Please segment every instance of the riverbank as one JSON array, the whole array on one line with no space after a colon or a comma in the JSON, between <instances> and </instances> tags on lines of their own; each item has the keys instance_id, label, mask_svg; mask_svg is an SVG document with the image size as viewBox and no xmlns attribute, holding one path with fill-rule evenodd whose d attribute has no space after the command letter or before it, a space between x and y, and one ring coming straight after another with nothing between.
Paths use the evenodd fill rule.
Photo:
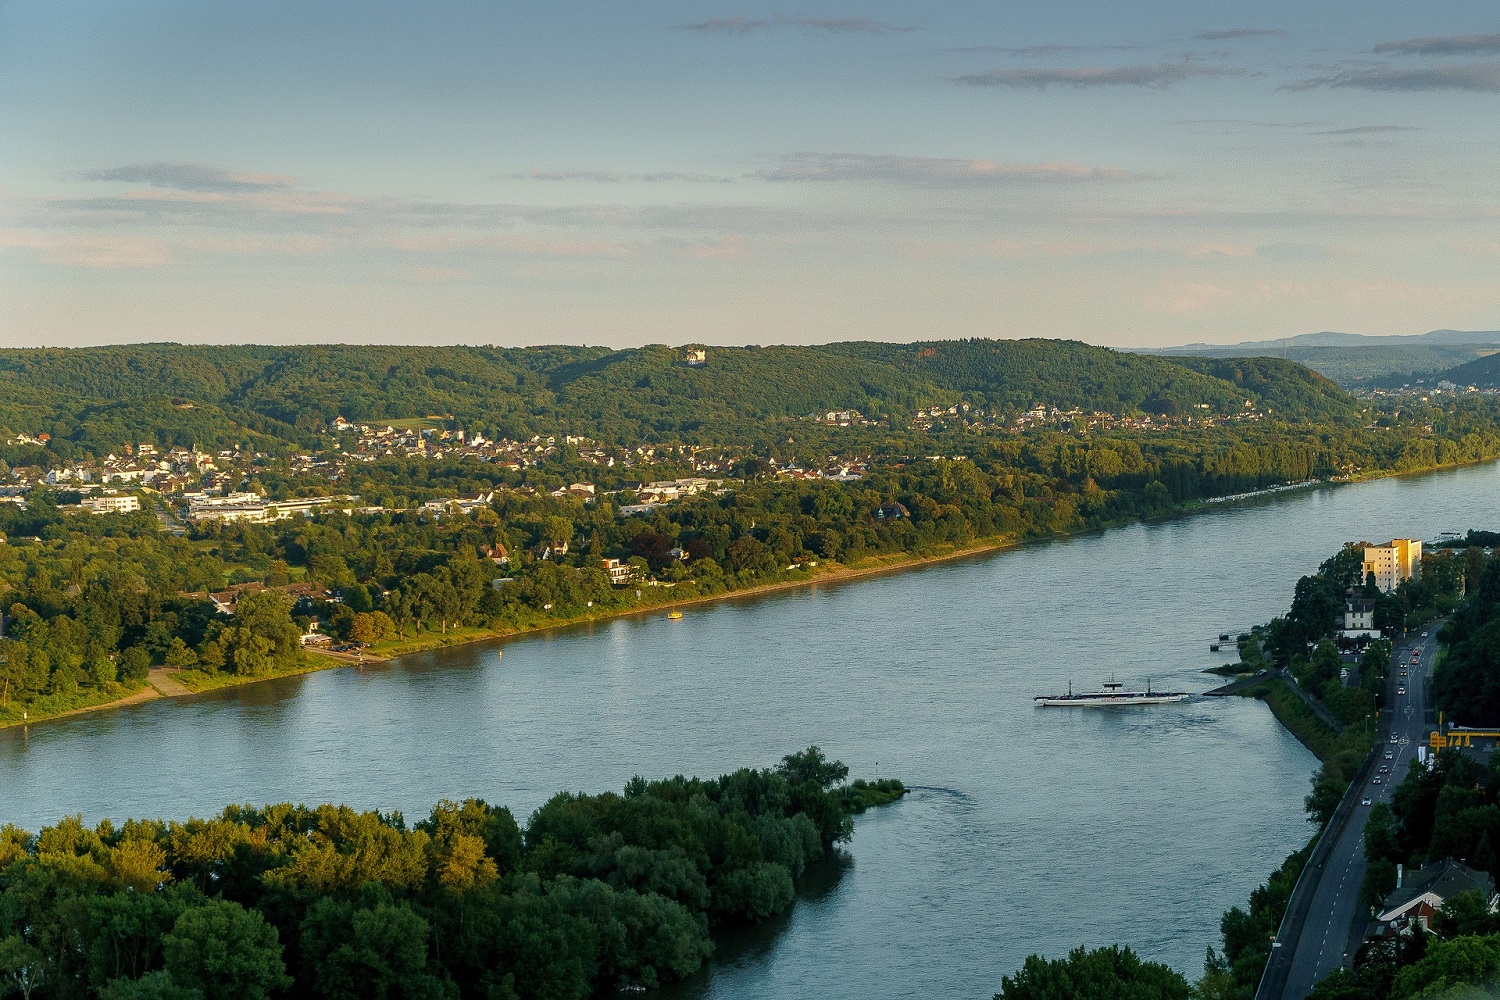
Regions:
<instances>
[{"instance_id":1,"label":"riverbank","mask_svg":"<svg viewBox=\"0 0 1500 1000\"><path fill-rule=\"evenodd\" d=\"M995 537L917 557L906 553L870 558L850 567L832 562L807 571L805 578L780 580L738 589L673 599L670 589L650 603L621 608L591 609L574 616L552 617L534 623L501 629L470 627L394 639L373 645L361 654L312 649L304 651L304 662L295 668L263 675L243 676L228 673L208 674L195 670L153 670L153 675L165 674L188 694L198 694L344 667L375 664L414 653L540 633L619 618L660 613L666 608L681 609L733 599L752 597L828 583L841 583L997 551L1019 544L1014 538ZM28 707L29 718L9 717L0 712L0 729L43 722L174 696L149 685L120 697L101 692L101 700L56 711Z\"/></svg>"},{"instance_id":2,"label":"riverbank","mask_svg":"<svg viewBox=\"0 0 1500 1000\"><path fill-rule=\"evenodd\" d=\"M840 583L992 552L1024 543L1014 536L993 536L919 555L897 553L865 559L854 565L827 563L795 572L795 578L785 578L738 589L686 596L687 586L642 588L643 602L624 607L592 608L567 616L540 615L528 622L500 629L468 627L401 637L374 645L361 655L309 649L302 665L290 670L254 677L225 674L210 675L191 670L174 675L188 692L194 694L345 666L379 663L400 656L480 642L487 642L602 622L621 617L648 615L731 599L752 598L803 587ZM1323 486L1346 485L1342 480L1277 487L1232 497L1189 502L1150 518L1131 517L1094 525L1070 536L1090 535L1134 523L1192 516L1200 512L1221 509L1228 501L1247 500ZM48 712L29 705L31 723L87 712L98 711L158 697L148 692L116 697L104 696L86 705L70 704L65 711ZM1350 481L1361 483L1417 473L1367 473ZM0 728L22 724L23 720L0 713ZM1023 540L1040 542L1071 535L1058 533ZM1461 463L1423 472L1450 470L1474 463Z\"/></svg>"},{"instance_id":3,"label":"riverbank","mask_svg":"<svg viewBox=\"0 0 1500 1000\"><path fill-rule=\"evenodd\" d=\"M1338 749L1340 733L1318 717L1300 697L1278 676L1238 693L1243 696L1255 698L1264 702L1281 725L1321 761L1327 761Z\"/></svg>"}]
</instances>

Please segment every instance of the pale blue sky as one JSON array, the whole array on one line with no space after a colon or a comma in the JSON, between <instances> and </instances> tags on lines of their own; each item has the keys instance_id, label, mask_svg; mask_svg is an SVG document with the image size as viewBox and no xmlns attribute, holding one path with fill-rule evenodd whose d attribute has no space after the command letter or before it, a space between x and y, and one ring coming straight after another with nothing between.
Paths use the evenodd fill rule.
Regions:
<instances>
[{"instance_id":1,"label":"pale blue sky","mask_svg":"<svg viewBox=\"0 0 1500 1000\"><path fill-rule=\"evenodd\" d=\"M760 343L979 336L1059 336L1121 346L1266 338L1324 329L1405 334L1441 327L1500 329L1500 13L1490 4L1097 3L624 4L31 2L0 1L0 345L162 340L246 342Z\"/></svg>"}]
</instances>

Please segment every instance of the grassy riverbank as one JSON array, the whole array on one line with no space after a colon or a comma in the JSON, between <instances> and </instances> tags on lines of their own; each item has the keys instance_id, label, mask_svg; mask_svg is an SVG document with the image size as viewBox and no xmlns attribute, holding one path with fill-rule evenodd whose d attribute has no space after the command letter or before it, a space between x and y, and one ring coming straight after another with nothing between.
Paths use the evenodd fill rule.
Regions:
<instances>
[{"instance_id":1,"label":"grassy riverbank","mask_svg":"<svg viewBox=\"0 0 1500 1000\"><path fill-rule=\"evenodd\" d=\"M24 708L15 702L0 705L0 729L69 716L153 699L160 696L143 681L135 684L116 684L109 690L81 689L72 693L47 695L27 703Z\"/></svg>"}]
</instances>

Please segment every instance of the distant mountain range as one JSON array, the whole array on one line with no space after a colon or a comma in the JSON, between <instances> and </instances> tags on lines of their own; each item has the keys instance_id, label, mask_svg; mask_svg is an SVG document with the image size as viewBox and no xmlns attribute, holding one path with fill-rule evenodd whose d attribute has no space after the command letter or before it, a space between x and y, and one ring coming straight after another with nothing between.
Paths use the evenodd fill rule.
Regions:
<instances>
[{"instance_id":1,"label":"distant mountain range","mask_svg":"<svg viewBox=\"0 0 1500 1000\"><path fill-rule=\"evenodd\" d=\"M1500 346L1500 331L1464 331L1441 329L1418 335L1376 336L1327 331L1305 334L1271 340L1247 341L1232 345L1197 343L1168 348L1140 349L1135 353L1178 355L1183 354L1205 354L1231 356L1263 356L1272 349L1279 351L1285 348L1333 347L1342 348L1367 347L1380 348L1405 345L1440 346Z\"/></svg>"},{"instance_id":2,"label":"distant mountain range","mask_svg":"<svg viewBox=\"0 0 1500 1000\"><path fill-rule=\"evenodd\" d=\"M1408 384L1430 384L1446 378L1461 384L1477 384L1474 373L1460 370L1500 351L1500 331L1460 331L1444 329L1413 336L1374 336L1334 332L1303 334L1275 340L1251 341L1230 345L1197 343L1168 348L1137 349L1135 353L1163 356L1216 358L1239 357L1282 357L1302 364L1347 388L1390 388ZM1489 371L1482 365L1475 371Z\"/></svg>"}]
</instances>

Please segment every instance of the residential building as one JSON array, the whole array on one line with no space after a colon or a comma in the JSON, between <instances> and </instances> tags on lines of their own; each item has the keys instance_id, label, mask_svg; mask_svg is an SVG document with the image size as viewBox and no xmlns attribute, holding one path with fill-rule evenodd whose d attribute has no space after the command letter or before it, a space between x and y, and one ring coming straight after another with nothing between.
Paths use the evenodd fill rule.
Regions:
<instances>
[{"instance_id":1,"label":"residential building","mask_svg":"<svg viewBox=\"0 0 1500 1000\"><path fill-rule=\"evenodd\" d=\"M610 583L614 585L626 585L631 581L633 574L633 568L616 558L608 558L601 561L601 566L609 576Z\"/></svg>"},{"instance_id":2,"label":"residential building","mask_svg":"<svg viewBox=\"0 0 1500 1000\"><path fill-rule=\"evenodd\" d=\"M1355 598L1346 601L1342 624L1341 633L1351 637L1366 636L1379 637L1380 633L1376 628L1374 622L1375 601L1363 598Z\"/></svg>"},{"instance_id":3,"label":"residential building","mask_svg":"<svg viewBox=\"0 0 1500 1000\"><path fill-rule=\"evenodd\" d=\"M1426 930L1432 917L1447 899L1464 892L1480 892L1494 913L1497 902L1496 887L1493 879L1488 873L1476 870L1449 857L1442 861L1425 866L1408 877L1399 867L1397 888L1384 899L1376 919L1379 926L1377 933L1412 933L1416 926Z\"/></svg>"},{"instance_id":4,"label":"residential building","mask_svg":"<svg viewBox=\"0 0 1500 1000\"><path fill-rule=\"evenodd\" d=\"M230 497L190 501L188 519L194 521L210 520L243 521L251 523L263 523L297 516L310 517L323 508L332 507L344 508L352 506L357 497L343 496L291 499L282 501L267 501L252 494L235 494ZM241 499L248 496L254 499Z\"/></svg>"},{"instance_id":5,"label":"residential building","mask_svg":"<svg viewBox=\"0 0 1500 1000\"><path fill-rule=\"evenodd\" d=\"M124 494L113 495L108 494L84 498L80 505L96 514L113 514L134 512L141 510L138 498L134 495Z\"/></svg>"},{"instance_id":6,"label":"residential building","mask_svg":"<svg viewBox=\"0 0 1500 1000\"><path fill-rule=\"evenodd\" d=\"M263 592L268 589L264 584L256 581L252 581L231 586L222 591L211 594L210 598L219 613L229 615L235 612L239 600L246 595Z\"/></svg>"},{"instance_id":7,"label":"residential building","mask_svg":"<svg viewBox=\"0 0 1500 1000\"><path fill-rule=\"evenodd\" d=\"M1386 545L1378 546L1365 543L1363 551L1363 570L1367 580L1373 575L1377 586L1385 593L1393 592L1403 581L1420 577L1422 544L1419 540L1407 539L1395 539Z\"/></svg>"}]
</instances>

